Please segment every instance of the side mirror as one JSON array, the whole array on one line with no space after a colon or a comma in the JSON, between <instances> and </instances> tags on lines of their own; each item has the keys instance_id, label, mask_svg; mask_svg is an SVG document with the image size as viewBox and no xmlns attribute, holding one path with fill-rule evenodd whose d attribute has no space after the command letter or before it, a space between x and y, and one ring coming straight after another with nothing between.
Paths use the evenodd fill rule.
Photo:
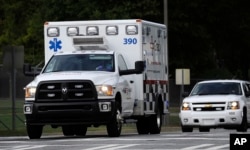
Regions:
<instances>
[{"instance_id":1,"label":"side mirror","mask_svg":"<svg viewBox=\"0 0 250 150\"><path fill-rule=\"evenodd\" d=\"M25 73L31 72L31 65L29 64L23 64L23 72L25 76L27 74Z\"/></svg>"},{"instance_id":2,"label":"side mirror","mask_svg":"<svg viewBox=\"0 0 250 150\"><path fill-rule=\"evenodd\" d=\"M182 95L183 99L184 98L189 96L189 93L187 92L183 92Z\"/></svg>"},{"instance_id":3,"label":"side mirror","mask_svg":"<svg viewBox=\"0 0 250 150\"><path fill-rule=\"evenodd\" d=\"M135 70L136 74L140 74L144 71L145 65L143 61L136 61L135 64Z\"/></svg>"},{"instance_id":4,"label":"side mirror","mask_svg":"<svg viewBox=\"0 0 250 150\"><path fill-rule=\"evenodd\" d=\"M35 76L39 74L40 73L38 69L32 69L31 65L29 64L24 64L23 67L23 74L26 76Z\"/></svg>"},{"instance_id":5,"label":"side mirror","mask_svg":"<svg viewBox=\"0 0 250 150\"><path fill-rule=\"evenodd\" d=\"M144 70L144 61L136 61L135 64L135 69L121 70L119 72L120 75L124 75L137 74L141 74Z\"/></svg>"},{"instance_id":6,"label":"side mirror","mask_svg":"<svg viewBox=\"0 0 250 150\"><path fill-rule=\"evenodd\" d=\"M248 97L250 97L250 91L246 91L248 92L245 92L245 96Z\"/></svg>"}]
</instances>

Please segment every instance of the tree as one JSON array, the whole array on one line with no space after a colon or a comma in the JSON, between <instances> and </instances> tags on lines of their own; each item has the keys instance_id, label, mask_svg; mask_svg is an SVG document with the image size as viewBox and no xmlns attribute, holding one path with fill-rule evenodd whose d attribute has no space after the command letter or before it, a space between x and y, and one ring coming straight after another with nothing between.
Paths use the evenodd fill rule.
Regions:
<instances>
[{"instance_id":1,"label":"tree","mask_svg":"<svg viewBox=\"0 0 250 150\"><path fill-rule=\"evenodd\" d=\"M169 1L169 24L169 46L170 52L169 56L171 61L172 73L174 68L185 67L191 69L192 77L201 78L233 78L248 79L249 77L248 73L249 67L249 63L245 61L249 59L249 53L247 53L249 46L249 17L250 11L248 10L246 1L230 0L232 1L225 0L207 1L195 0L191 1L187 0L176 0L174 1Z\"/></svg>"},{"instance_id":2,"label":"tree","mask_svg":"<svg viewBox=\"0 0 250 150\"><path fill-rule=\"evenodd\" d=\"M232 78L249 79L249 65L248 61L250 57L249 51L250 29L250 22L248 6L246 0L212 0L208 1L204 0L168 0L168 34L170 74L174 74L176 68L191 68L191 78ZM143 19L156 22L163 23L163 1L155 0L101 0L73 0L31 0L27 1L9 0L0 0L0 56L2 45L24 45L25 49L25 62L37 64L44 59L43 28L43 24L48 21L94 20L115 19Z\"/></svg>"},{"instance_id":3,"label":"tree","mask_svg":"<svg viewBox=\"0 0 250 150\"><path fill-rule=\"evenodd\" d=\"M209 2L203 1L199 1L177 0L175 1L169 1L169 22L168 20L169 26L169 54L171 74L174 74L175 68L190 68L191 70L192 77L199 77L203 75L206 70L211 70L212 68L216 68L216 64L214 58L213 42L211 42L211 35L206 25L209 18L210 17L208 13L209 9L209 5L210 1Z\"/></svg>"},{"instance_id":4,"label":"tree","mask_svg":"<svg viewBox=\"0 0 250 150\"><path fill-rule=\"evenodd\" d=\"M28 2L24 1L12 0L8 1L4 0L0 0L3 5L0 6L0 11L2 15L0 19L0 26L2 30L0 37L0 47L4 45L24 45L25 49L25 62L36 64L43 60L44 55L43 32L43 26L44 22L49 21L60 21L83 20L117 19L140 18L144 19L148 19L152 21L160 21L162 17L159 17L161 10L157 9L162 5L156 0L147 0L143 1L135 0L107 0L103 1L97 0L91 0L93 1L85 0L31 0Z\"/></svg>"}]
</instances>

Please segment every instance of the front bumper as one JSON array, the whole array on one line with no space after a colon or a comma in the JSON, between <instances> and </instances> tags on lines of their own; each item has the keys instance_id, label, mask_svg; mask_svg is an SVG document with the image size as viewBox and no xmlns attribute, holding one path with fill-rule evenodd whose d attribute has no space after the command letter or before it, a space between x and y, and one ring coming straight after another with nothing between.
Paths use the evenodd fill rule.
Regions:
<instances>
[{"instance_id":1,"label":"front bumper","mask_svg":"<svg viewBox=\"0 0 250 150\"><path fill-rule=\"evenodd\" d=\"M208 112L203 112L185 111L181 111L179 115L181 122L182 125L185 126L199 127L203 126L208 127L222 127L237 126L241 124L242 120L242 110L232 110L228 111L224 111Z\"/></svg>"},{"instance_id":2,"label":"front bumper","mask_svg":"<svg viewBox=\"0 0 250 150\"><path fill-rule=\"evenodd\" d=\"M96 125L107 124L111 119L114 114L115 116L114 101L115 100L105 100L101 101L97 101L79 102L70 102L46 103L26 102L24 105L24 112L26 120L26 124L41 125L66 125L75 124Z\"/></svg>"}]
</instances>

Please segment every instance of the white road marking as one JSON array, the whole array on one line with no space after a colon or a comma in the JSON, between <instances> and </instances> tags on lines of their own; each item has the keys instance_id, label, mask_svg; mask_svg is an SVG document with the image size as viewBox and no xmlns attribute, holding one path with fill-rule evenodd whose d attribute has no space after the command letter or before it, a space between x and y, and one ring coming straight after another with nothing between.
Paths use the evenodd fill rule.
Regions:
<instances>
[{"instance_id":1,"label":"white road marking","mask_svg":"<svg viewBox=\"0 0 250 150\"><path fill-rule=\"evenodd\" d=\"M10 144L14 143L15 145L16 141L0 141L0 143L6 143ZM27 143L24 141L18 141L18 143Z\"/></svg>"},{"instance_id":2,"label":"white road marking","mask_svg":"<svg viewBox=\"0 0 250 150\"><path fill-rule=\"evenodd\" d=\"M139 144L129 144L125 145L119 144L111 144L107 145L101 146L85 149L83 150L103 150L101 149L110 150L120 149L123 148L130 147L138 145Z\"/></svg>"},{"instance_id":3,"label":"white road marking","mask_svg":"<svg viewBox=\"0 0 250 150\"><path fill-rule=\"evenodd\" d=\"M217 150L218 149L229 148L230 145L228 144L224 144L226 145L215 146L204 150Z\"/></svg>"},{"instance_id":4,"label":"white road marking","mask_svg":"<svg viewBox=\"0 0 250 150\"><path fill-rule=\"evenodd\" d=\"M183 150L194 150L198 148L202 148L203 149L202 147L205 147L210 146L215 144L202 144L200 145L192 146L180 149Z\"/></svg>"},{"instance_id":5,"label":"white road marking","mask_svg":"<svg viewBox=\"0 0 250 150\"><path fill-rule=\"evenodd\" d=\"M82 150L116 150L120 149L125 150L142 150L147 144L156 148L155 150L162 150L163 146L155 146L150 142L142 144L138 143L133 144L134 142L143 141L164 141L164 146L170 145L169 148L165 148L164 150L218 150L224 150L229 149L230 145L224 141L229 141L229 134L227 133L218 134L216 133L200 134L202 133L196 134L197 133L189 134L168 134L163 134L158 137L139 137L131 138L124 136L119 137L121 138L115 138L111 139L117 143L110 143L105 141L110 141L110 138L105 137L83 138L57 138L57 135L53 140L53 136L46 136L45 139L50 139L45 141L45 145L41 145L35 144L37 141L31 143L26 137L7 137L2 138L6 141L1 141L2 137L0 137L0 150L8 150L12 149L19 150L25 150L49 148L54 147L52 148L61 147L72 147L72 149L77 148L82 148ZM178 149L173 145L176 145L176 141L182 142L187 139L190 140L201 140L202 143L197 142L196 144L189 143L189 145L178 145ZM89 145L89 148L84 148L83 144L89 141L93 141L101 143L98 144ZM122 143L122 141L133 141L133 143ZM71 142L78 142L73 145L66 142ZM218 144L213 144L212 145L213 141L222 141L220 142L215 142ZM101 145L102 141L108 144L102 144ZM2 145L6 143L6 146ZM65 144L61 142L65 142ZM19 139L21 140L14 140Z\"/></svg>"},{"instance_id":6,"label":"white road marking","mask_svg":"<svg viewBox=\"0 0 250 150\"><path fill-rule=\"evenodd\" d=\"M104 150L112 150L119 149L127 147L132 147L137 145L139 144L129 144L127 145L123 145L119 146L106 149Z\"/></svg>"},{"instance_id":7,"label":"white road marking","mask_svg":"<svg viewBox=\"0 0 250 150\"><path fill-rule=\"evenodd\" d=\"M83 150L94 150L107 148L115 146L117 146L117 144L111 144L107 145L101 146L91 148L85 149Z\"/></svg>"},{"instance_id":8,"label":"white road marking","mask_svg":"<svg viewBox=\"0 0 250 150\"><path fill-rule=\"evenodd\" d=\"M48 145L42 145L34 146L28 145L24 145L22 146L17 146L13 147L13 149L18 150L24 150L33 149L45 147Z\"/></svg>"}]
</instances>

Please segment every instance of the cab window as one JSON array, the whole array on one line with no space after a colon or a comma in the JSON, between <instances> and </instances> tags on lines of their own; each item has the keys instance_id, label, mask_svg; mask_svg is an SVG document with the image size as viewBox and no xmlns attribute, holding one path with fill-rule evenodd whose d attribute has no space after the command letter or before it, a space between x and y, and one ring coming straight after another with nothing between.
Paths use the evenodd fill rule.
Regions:
<instances>
[{"instance_id":1,"label":"cab window","mask_svg":"<svg viewBox=\"0 0 250 150\"><path fill-rule=\"evenodd\" d=\"M249 96L250 94L250 84L247 83L243 85L243 89L246 96Z\"/></svg>"},{"instance_id":2,"label":"cab window","mask_svg":"<svg viewBox=\"0 0 250 150\"><path fill-rule=\"evenodd\" d=\"M128 69L123 57L120 55L119 54L118 59L119 69L122 70L127 70Z\"/></svg>"}]
</instances>

